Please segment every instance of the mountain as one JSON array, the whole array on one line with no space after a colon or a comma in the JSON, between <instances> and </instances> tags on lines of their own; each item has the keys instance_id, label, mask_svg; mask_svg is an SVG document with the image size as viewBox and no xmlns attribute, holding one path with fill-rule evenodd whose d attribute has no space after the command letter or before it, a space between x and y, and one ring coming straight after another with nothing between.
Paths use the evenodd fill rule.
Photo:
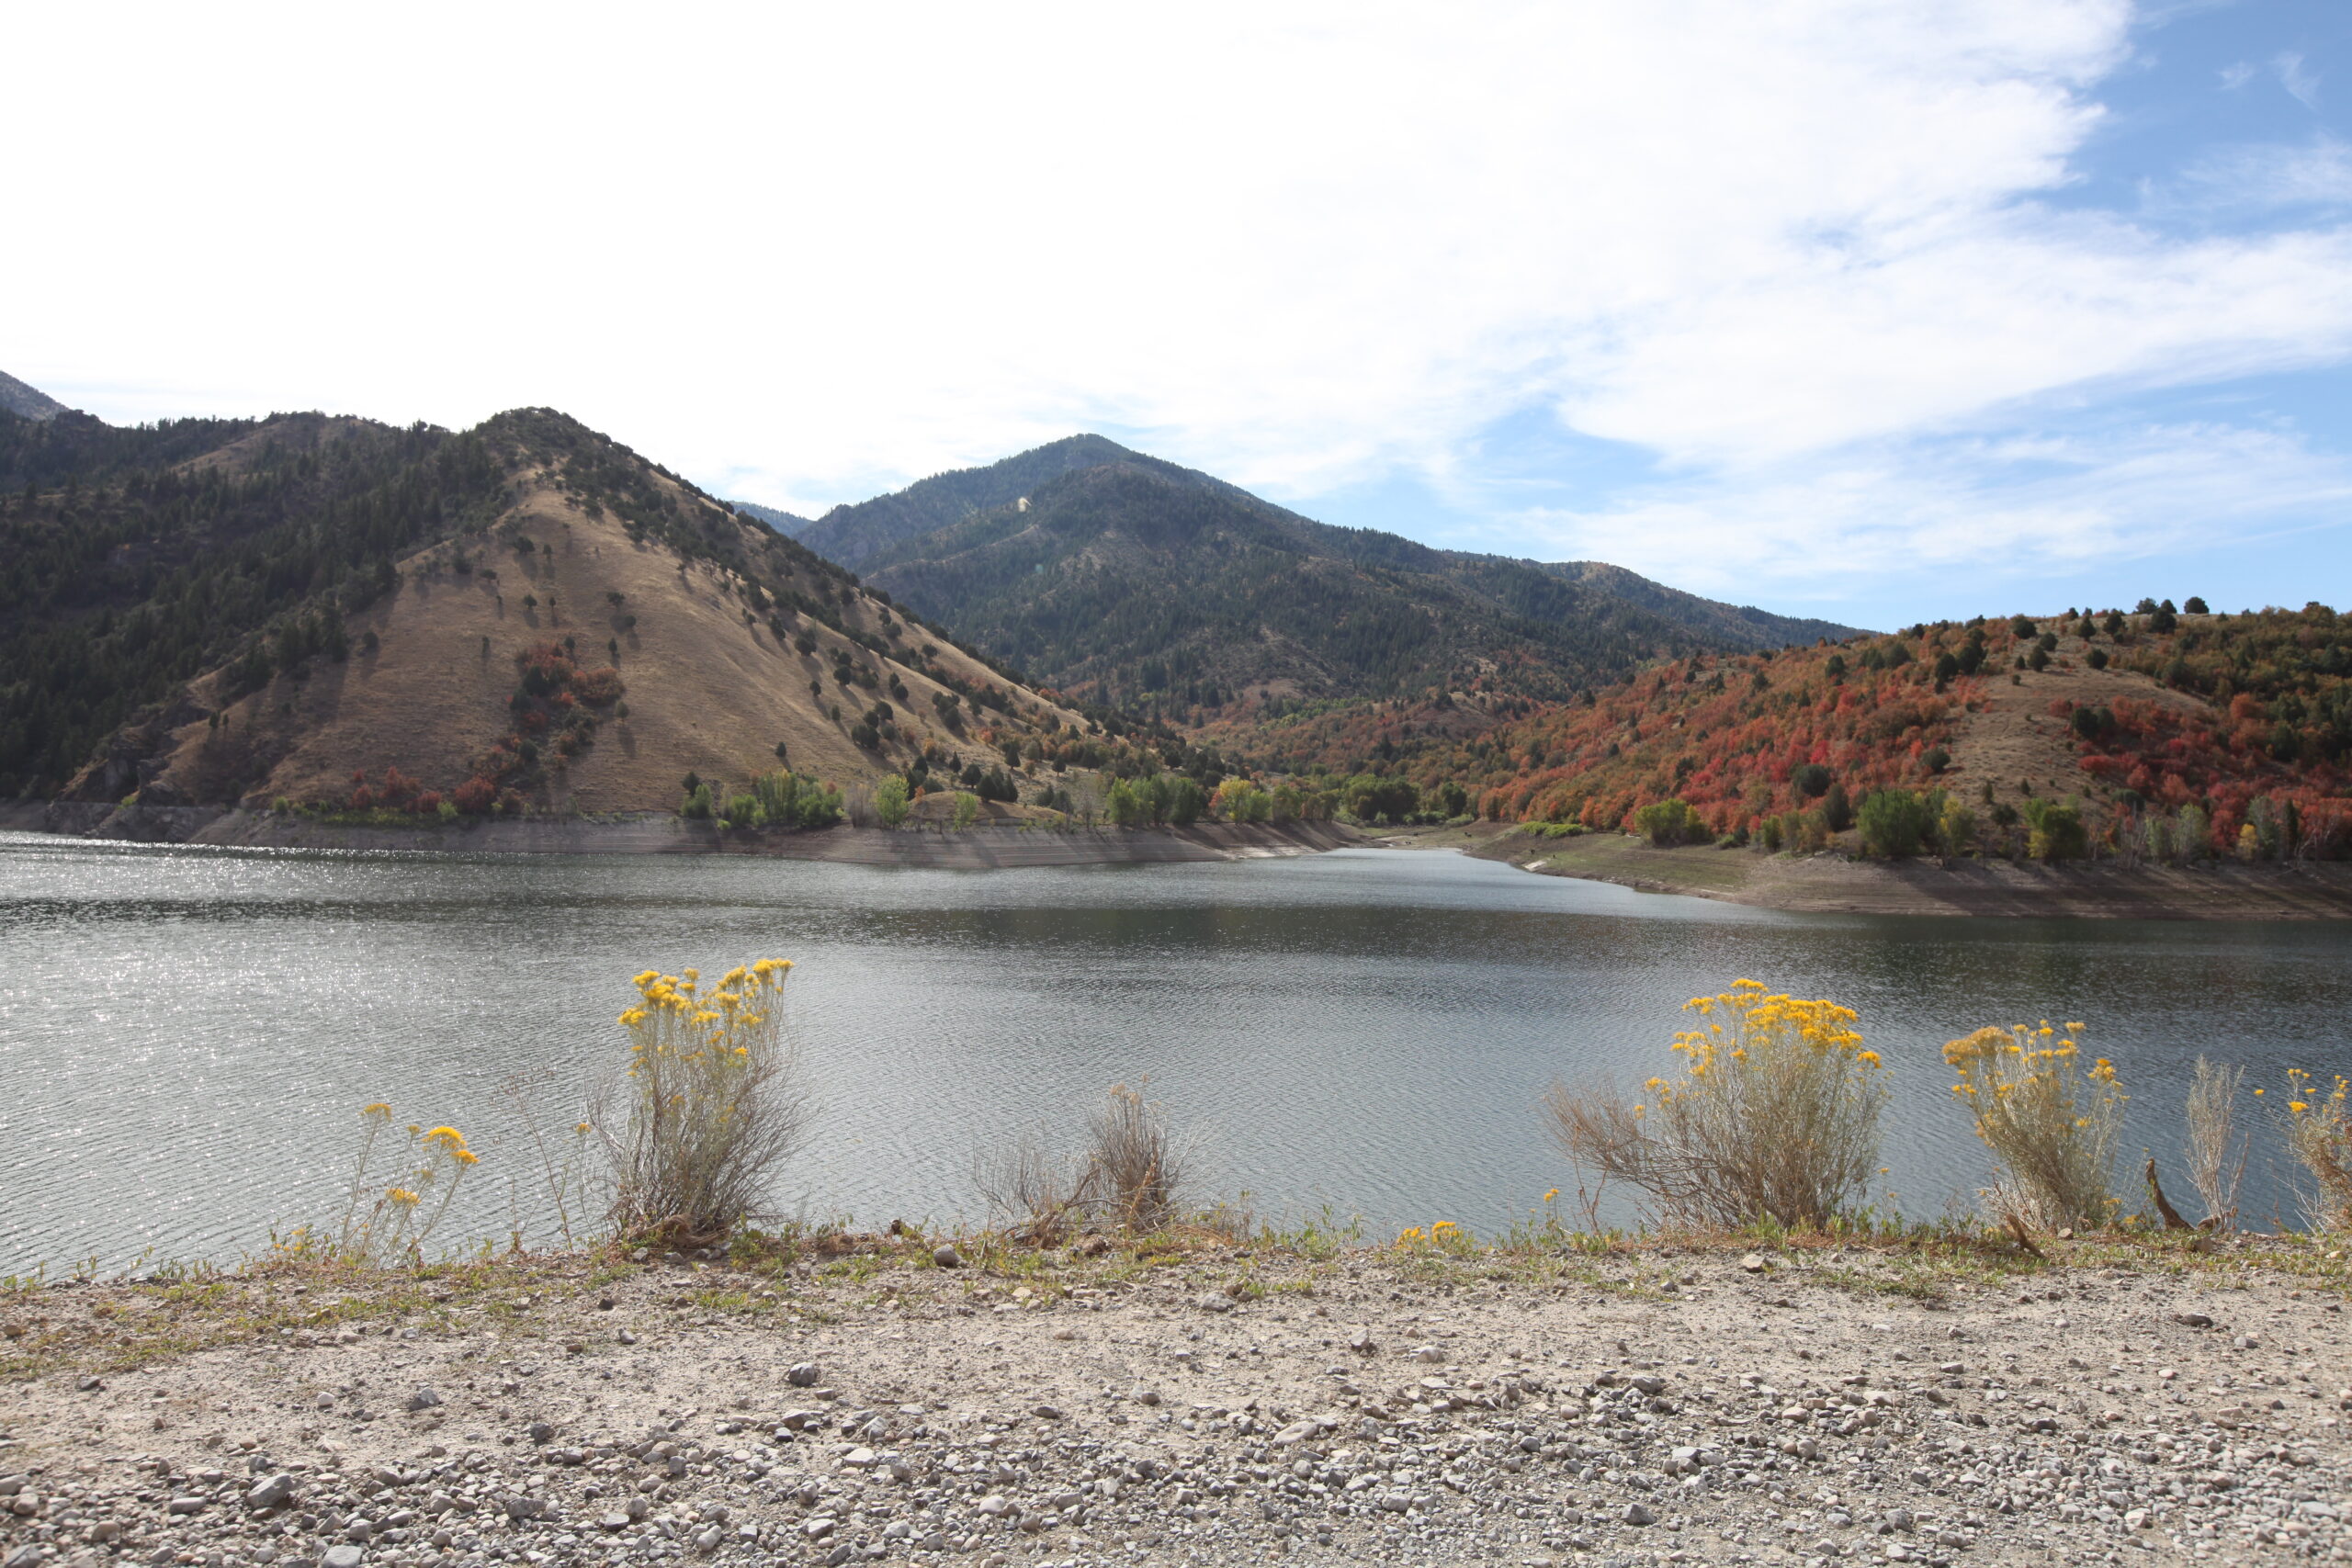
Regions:
<instances>
[{"instance_id":1,"label":"mountain","mask_svg":"<svg viewBox=\"0 0 2352 1568\"><path fill-rule=\"evenodd\" d=\"M62 404L28 384L0 371L0 411L27 420L44 421L69 411Z\"/></svg>"},{"instance_id":2,"label":"mountain","mask_svg":"<svg viewBox=\"0 0 2352 1568\"><path fill-rule=\"evenodd\" d=\"M981 468L949 471L867 502L836 506L820 519L794 532L810 549L859 571L880 553L907 540L953 525L976 513L1012 505L1041 485L1066 473L1124 460L1149 461L1101 436L1080 434Z\"/></svg>"},{"instance_id":3,"label":"mountain","mask_svg":"<svg viewBox=\"0 0 2352 1568\"><path fill-rule=\"evenodd\" d=\"M1575 822L1600 831L1628 826L1640 807L1675 797L1687 803L1708 835L1754 833L1773 818L1800 844L1834 788L1851 805L1878 789L1944 790L1972 816L1977 842L2022 853L2036 803L2074 801L2088 847L2121 857L2340 858L2352 853L2352 620L2324 606L2221 615L2144 603L2139 611L1971 620L1774 653L1676 660L1571 704L1504 723L1476 737L1406 736L1393 768L1425 789L1456 784L1477 814L1503 821Z\"/></svg>"},{"instance_id":4,"label":"mountain","mask_svg":"<svg viewBox=\"0 0 2352 1568\"><path fill-rule=\"evenodd\" d=\"M349 803L438 795L462 809L595 811L677 807L685 773L739 783L779 766L846 785L927 758L948 771L1001 764L1004 749L1081 724L802 547L705 495L658 465L552 410L516 410L463 433L307 413L120 428L73 412L37 422L0 412L0 795L177 803Z\"/></svg>"},{"instance_id":5,"label":"mountain","mask_svg":"<svg viewBox=\"0 0 2352 1568\"><path fill-rule=\"evenodd\" d=\"M837 508L800 536L802 542L856 567L876 586L1058 688L1104 700L1208 709L1417 694L1478 693L1557 700L1658 657L1694 650L1750 649L1850 634L1852 628L1715 604L1594 562L1552 565L1432 548L1387 533L1320 525L1215 478L1085 434L984 468L945 474L859 506Z\"/></svg>"},{"instance_id":6,"label":"mountain","mask_svg":"<svg viewBox=\"0 0 2352 1568\"><path fill-rule=\"evenodd\" d=\"M797 536L811 525L811 520L784 511L753 503L737 501L728 503L738 513L753 518L779 533Z\"/></svg>"}]
</instances>

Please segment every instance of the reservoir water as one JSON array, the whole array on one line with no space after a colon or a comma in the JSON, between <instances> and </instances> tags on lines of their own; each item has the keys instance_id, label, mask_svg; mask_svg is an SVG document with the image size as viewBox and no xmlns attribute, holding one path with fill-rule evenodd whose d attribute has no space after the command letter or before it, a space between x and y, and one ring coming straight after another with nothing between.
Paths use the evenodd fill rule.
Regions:
<instances>
[{"instance_id":1,"label":"reservoir water","mask_svg":"<svg viewBox=\"0 0 2352 1568\"><path fill-rule=\"evenodd\" d=\"M240 1256L282 1227L338 1212L366 1101L389 1100L403 1122L458 1124L481 1156L438 1240L548 1235L537 1160L502 1086L517 1082L548 1123L564 1126L625 1049L616 1021L636 972L791 957L789 1021L824 1113L776 1196L786 1212L873 1224L975 1216L975 1158L1029 1131L1067 1129L1114 1083L1140 1084L1199 1138L1203 1192L1243 1194L1269 1219L1363 1215L1367 1236L1444 1218L1487 1233L1575 1181L1544 1137L1535 1101L1553 1079L1668 1074L1683 1000L1743 977L1851 1005L1894 1075L1882 1199L1917 1217L1969 1202L1987 1167L1950 1092L1941 1043L1982 1023L2078 1019L2132 1091L2126 1168L2149 1146L2176 1172L2181 1101L2197 1055L2242 1063L2275 1103L2287 1066L2352 1069L2352 925L1797 917L1538 875L1445 853L1358 850L1294 860L982 872L888 870L744 858L343 855L105 844L0 834L0 1271ZM2294 1217L2291 1180L2260 1100L2240 1111L2257 1136L2245 1208L2249 1225Z\"/></svg>"}]
</instances>

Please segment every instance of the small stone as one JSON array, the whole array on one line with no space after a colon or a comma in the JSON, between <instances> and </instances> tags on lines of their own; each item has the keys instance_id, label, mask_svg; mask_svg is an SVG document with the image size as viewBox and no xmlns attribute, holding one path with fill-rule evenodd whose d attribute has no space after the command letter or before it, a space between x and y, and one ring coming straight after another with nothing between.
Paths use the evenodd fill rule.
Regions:
<instances>
[{"instance_id":1,"label":"small stone","mask_svg":"<svg viewBox=\"0 0 2352 1568\"><path fill-rule=\"evenodd\" d=\"M1001 1518L1013 1511L1013 1506L1011 1500L999 1494L992 1494L983 1497L977 1506L977 1512L988 1518Z\"/></svg>"},{"instance_id":2,"label":"small stone","mask_svg":"<svg viewBox=\"0 0 2352 1568\"><path fill-rule=\"evenodd\" d=\"M359 1546L348 1544L338 1544L326 1549L321 1559L321 1568L359 1568L366 1553Z\"/></svg>"},{"instance_id":3,"label":"small stone","mask_svg":"<svg viewBox=\"0 0 2352 1568\"><path fill-rule=\"evenodd\" d=\"M716 1550L724 1539L724 1532L715 1525L701 1531L694 1539L695 1549L699 1553L707 1554Z\"/></svg>"},{"instance_id":4,"label":"small stone","mask_svg":"<svg viewBox=\"0 0 2352 1568\"><path fill-rule=\"evenodd\" d=\"M1363 1325L1351 1325L1347 1343L1349 1349L1360 1354L1370 1354L1376 1350L1376 1343L1368 1326Z\"/></svg>"},{"instance_id":5,"label":"small stone","mask_svg":"<svg viewBox=\"0 0 2352 1568\"><path fill-rule=\"evenodd\" d=\"M1162 1396L1158 1390L1146 1388L1140 1391L1134 1396L1136 1403L1148 1407L1155 1407L1162 1404Z\"/></svg>"},{"instance_id":6,"label":"small stone","mask_svg":"<svg viewBox=\"0 0 2352 1568\"><path fill-rule=\"evenodd\" d=\"M793 1365L788 1371L786 1376L788 1383L795 1387L809 1387L815 1385L820 1379L820 1370L814 1362L803 1362Z\"/></svg>"},{"instance_id":7,"label":"small stone","mask_svg":"<svg viewBox=\"0 0 2352 1568\"><path fill-rule=\"evenodd\" d=\"M2205 1313L2191 1311L2185 1311L2174 1314L2174 1321L2180 1325L2195 1328L2209 1328L2214 1325L2212 1318Z\"/></svg>"},{"instance_id":8,"label":"small stone","mask_svg":"<svg viewBox=\"0 0 2352 1568\"><path fill-rule=\"evenodd\" d=\"M4 1562L0 1562L0 1568L35 1568L41 1559L42 1550L38 1543L26 1543L16 1548L7 1553Z\"/></svg>"},{"instance_id":9,"label":"small stone","mask_svg":"<svg viewBox=\"0 0 2352 1568\"><path fill-rule=\"evenodd\" d=\"M810 1517L799 1526L800 1532L805 1539L811 1541L820 1540L833 1532L839 1523L833 1516L820 1514Z\"/></svg>"},{"instance_id":10,"label":"small stone","mask_svg":"<svg viewBox=\"0 0 2352 1568\"><path fill-rule=\"evenodd\" d=\"M1657 1514L1646 1505L1637 1501L1626 1506L1621 1517L1625 1524L1636 1526L1645 1526L1657 1522Z\"/></svg>"},{"instance_id":11,"label":"small stone","mask_svg":"<svg viewBox=\"0 0 2352 1568\"><path fill-rule=\"evenodd\" d=\"M533 1421L526 1429L527 1436L533 1443L542 1445L550 1441L555 1435L555 1427L546 1421Z\"/></svg>"},{"instance_id":12,"label":"small stone","mask_svg":"<svg viewBox=\"0 0 2352 1568\"><path fill-rule=\"evenodd\" d=\"M964 1260L956 1247L951 1245L943 1244L933 1249L932 1256L934 1266L943 1269L956 1269L963 1266Z\"/></svg>"},{"instance_id":13,"label":"small stone","mask_svg":"<svg viewBox=\"0 0 2352 1568\"><path fill-rule=\"evenodd\" d=\"M84 1377L77 1382L76 1386L77 1391L86 1393L102 1392L107 1386L101 1378L93 1375Z\"/></svg>"},{"instance_id":14,"label":"small stone","mask_svg":"<svg viewBox=\"0 0 2352 1568\"><path fill-rule=\"evenodd\" d=\"M616 1335L617 1342L624 1345L634 1345L639 1343L638 1337L628 1330L624 1328Z\"/></svg>"},{"instance_id":15,"label":"small stone","mask_svg":"<svg viewBox=\"0 0 2352 1568\"><path fill-rule=\"evenodd\" d=\"M872 1468L878 1461L874 1449L864 1447L854 1449L842 1458L842 1462L844 1466L855 1469Z\"/></svg>"},{"instance_id":16,"label":"small stone","mask_svg":"<svg viewBox=\"0 0 2352 1568\"><path fill-rule=\"evenodd\" d=\"M1446 1359L1444 1350L1433 1344L1425 1344L1416 1348L1410 1352L1408 1359L1416 1362L1433 1364L1441 1364Z\"/></svg>"},{"instance_id":17,"label":"small stone","mask_svg":"<svg viewBox=\"0 0 2352 1568\"><path fill-rule=\"evenodd\" d=\"M1767 1261L1761 1254L1751 1252L1743 1256L1740 1261L1740 1267L1744 1271L1753 1274L1763 1273L1767 1268Z\"/></svg>"},{"instance_id":18,"label":"small stone","mask_svg":"<svg viewBox=\"0 0 2352 1568\"><path fill-rule=\"evenodd\" d=\"M614 1510L602 1515L598 1521L599 1528L608 1531L619 1531L627 1529L632 1521L630 1515L625 1511Z\"/></svg>"},{"instance_id":19,"label":"small stone","mask_svg":"<svg viewBox=\"0 0 2352 1568\"><path fill-rule=\"evenodd\" d=\"M1050 1404L1040 1404L1032 1408L1031 1414L1038 1419L1046 1420L1059 1420L1063 1418L1063 1411Z\"/></svg>"},{"instance_id":20,"label":"small stone","mask_svg":"<svg viewBox=\"0 0 2352 1568\"><path fill-rule=\"evenodd\" d=\"M1309 1440L1318 1434L1321 1425L1317 1420L1309 1419L1293 1423L1277 1433L1272 1440L1277 1446L1291 1446Z\"/></svg>"},{"instance_id":21,"label":"small stone","mask_svg":"<svg viewBox=\"0 0 2352 1568\"><path fill-rule=\"evenodd\" d=\"M411 1412L418 1412L437 1407L443 1404L441 1396L430 1387L420 1387L406 1401L406 1409Z\"/></svg>"},{"instance_id":22,"label":"small stone","mask_svg":"<svg viewBox=\"0 0 2352 1568\"><path fill-rule=\"evenodd\" d=\"M295 1488L294 1479L290 1474L281 1473L265 1479L249 1490L245 1499L248 1508L257 1510L284 1506L293 1498Z\"/></svg>"},{"instance_id":23,"label":"small stone","mask_svg":"<svg viewBox=\"0 0 2352 1568\"><path fill-rule=\"evenodd\" d=\"M167 1505L167 1513L174 1516L191 1516L201 1512L205 1506L205 1499L194 1496L177 1496L170 1499Z\"/></svg>"},{"instance_id":24,"label":"small stone","mask_svg":"<svg viewBox=\"0 0 2352 1568\"><path fill-rule=\"evenodd\" d=\"M1197 1303L1200 1309L1214 1314L1221 1314L1232 1311L1237 1303L1233 1299L1221 1292L1212 1292L1200 1297Z\"/></svg>"}]
</instances>

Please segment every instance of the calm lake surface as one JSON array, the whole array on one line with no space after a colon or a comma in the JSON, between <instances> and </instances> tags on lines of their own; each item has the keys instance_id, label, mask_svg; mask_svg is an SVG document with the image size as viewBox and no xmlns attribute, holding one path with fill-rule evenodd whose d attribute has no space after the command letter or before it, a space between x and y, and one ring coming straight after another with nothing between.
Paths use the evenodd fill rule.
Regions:
<instances>
[{"instance_id":1,"label":"calm lake surface","mask_svg":"<svg viewBox=\"0 0 2352 1568\"><path fill-rule=\"evenodd\" d=\"M588 1084L623 1053L616 1019L637 971L792 957L789 1016L824 1109L820 1134L778 1193L786 1209L870 1224L973 1215L975 1156L1030 1129L1071 1125L1114 1082L1140 1082L1207 1142L1198 1165L1206 1190L1246 1193L1269 1218L1362 1214L1369 1235L1443 1217L1487 1232L1574 1180L1544 1139L1534 1104L1554 1077L1667 1073L1681 1001L1743 977L1850 1004L1894 1075L1884 1184L1906 1213L1934 1216L1983 1181L1985 1163L1950 1096L1941 1042L1983 1022L2080 1018L2133 1091L2128 1150L2177 1148L2180 1100L2199 1053L2245 1063L2275 1097L2286 1066L2352 1067L2352 927L2319 924L2048 922L1782 915L1550 877L1443 853L1351 851L1295 860L970 873L887 870L741 858L346 855L110 845L0 833L0 1270L236 1255L266 1246L271 1228L338 1213L365 1101L390 1100L404 1122L455 1122L482 1156L441 1239L546 1232L531 1153L500 1085L522 1075L543 1116L568 1127ZM2292 1207L2267 1123L2249 1175L2249 1224Z\"/></svg>"}]
</instances>

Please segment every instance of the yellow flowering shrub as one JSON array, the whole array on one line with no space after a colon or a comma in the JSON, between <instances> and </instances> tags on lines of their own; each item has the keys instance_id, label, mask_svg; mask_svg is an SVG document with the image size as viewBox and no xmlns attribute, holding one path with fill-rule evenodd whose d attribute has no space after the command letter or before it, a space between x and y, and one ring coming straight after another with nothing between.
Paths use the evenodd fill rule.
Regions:
<instances>
[{"instance_id":1,"label":"yellow flowering shrub","mask_svg":"<svg viewBox=\"0 0 2352 1568\"><path fill-rule=\"evenodd\" d=\"M2290 1069L2285 1126L2290 1149L2311 1179L2312 1188L2304 1194L2312 1221L2317 1228L2334 1231L2352 1230L2352 1081L2339 1074L2324 1091L2316 1077L2301 1069Z\"/></svg>"},{"instance_id":2,"label":"yellow flowering shrub","mask_svg":"<svg viewBox=\"0 0 2352 1568\"><path fill-rule=\"evenodd\" d=\"M404 1151L393 1156L391 1170L379 1175L374 1168L396 1118L390 1103L374 1102L361 1108L363 1136L342 1218L331 1245L322 1233L305 1225L277 1242L280 1251L315 1255L323 1251L341 1260L377 1267L422 1261L424 1245L442 1222L466 1172L480 1162L456 1127L442 1125L428 1130L415 1122L407 1127Z\"/></svg>"},{"instance_id":3,"label":"yellow flowering shrub","mask_svg":"<svg viewBox=\"0 0 2352 1568\"><path fill-rule=\"evenodd\" d=\"M634 979L639 999L617 1019L630 1039L627 1070L620 1082L601 1093L593 1117L613 1161L615 1183L614 1224L626 1236L655 1236L683 1245L712 1245L761 1208L774 1169L799 1146L809 1111L781 1024L781 989L792 965L786 960L763 959L731 970L707 990L693 968L673 976L650 969Z\"/></svg>"},{"instance_id":4,"label":"yellow flowering shrub","mask_svg":"<svg viewBox=\"0 0 2352 1568\"><path fill-rule=\"evenodd\" d=\"M2105 1224L2116 1207L2110 1178L2126 1100L2109 1060L2086 1058L2077 1041L2084 1026L2069 1022L2062 1032L2045 1021L2037 1026L1986 1027L1946 1044L1943 1056L1960 1078L1952 1093L1969 1108L1977 1134L1993 1153L1999 1171L1987 1198L2000 1218L2050 1229Z\"/></svg>"},{"instance_id":5,"label":"yellow flowering shrub","mask_svg":"<svg viewBox=\"0 0 2352 1568\"><path fill-rule=\"evenodd\" d=\"M1570 1157L1608 1179L1622 1179L1644 1190L1677 1221L1733 1226L1768 1218L1786 1225L1819 1226L1859 1198L1878 1164L1879 1120L1886 1096L1882 1061L1863 1044L1854 1010L1826 1000L1802 1000L1744 979L1721 995L1693 998L1685 1007L1706 1022L1677 1035L1672 1048L1686 1059L1681 1077L1650 1078L1643 1100L1630 1104L1612 1090L1573 1091L1555 1084L1545 1102L1551 1133Z\"/></svg>"}]
</instances>

